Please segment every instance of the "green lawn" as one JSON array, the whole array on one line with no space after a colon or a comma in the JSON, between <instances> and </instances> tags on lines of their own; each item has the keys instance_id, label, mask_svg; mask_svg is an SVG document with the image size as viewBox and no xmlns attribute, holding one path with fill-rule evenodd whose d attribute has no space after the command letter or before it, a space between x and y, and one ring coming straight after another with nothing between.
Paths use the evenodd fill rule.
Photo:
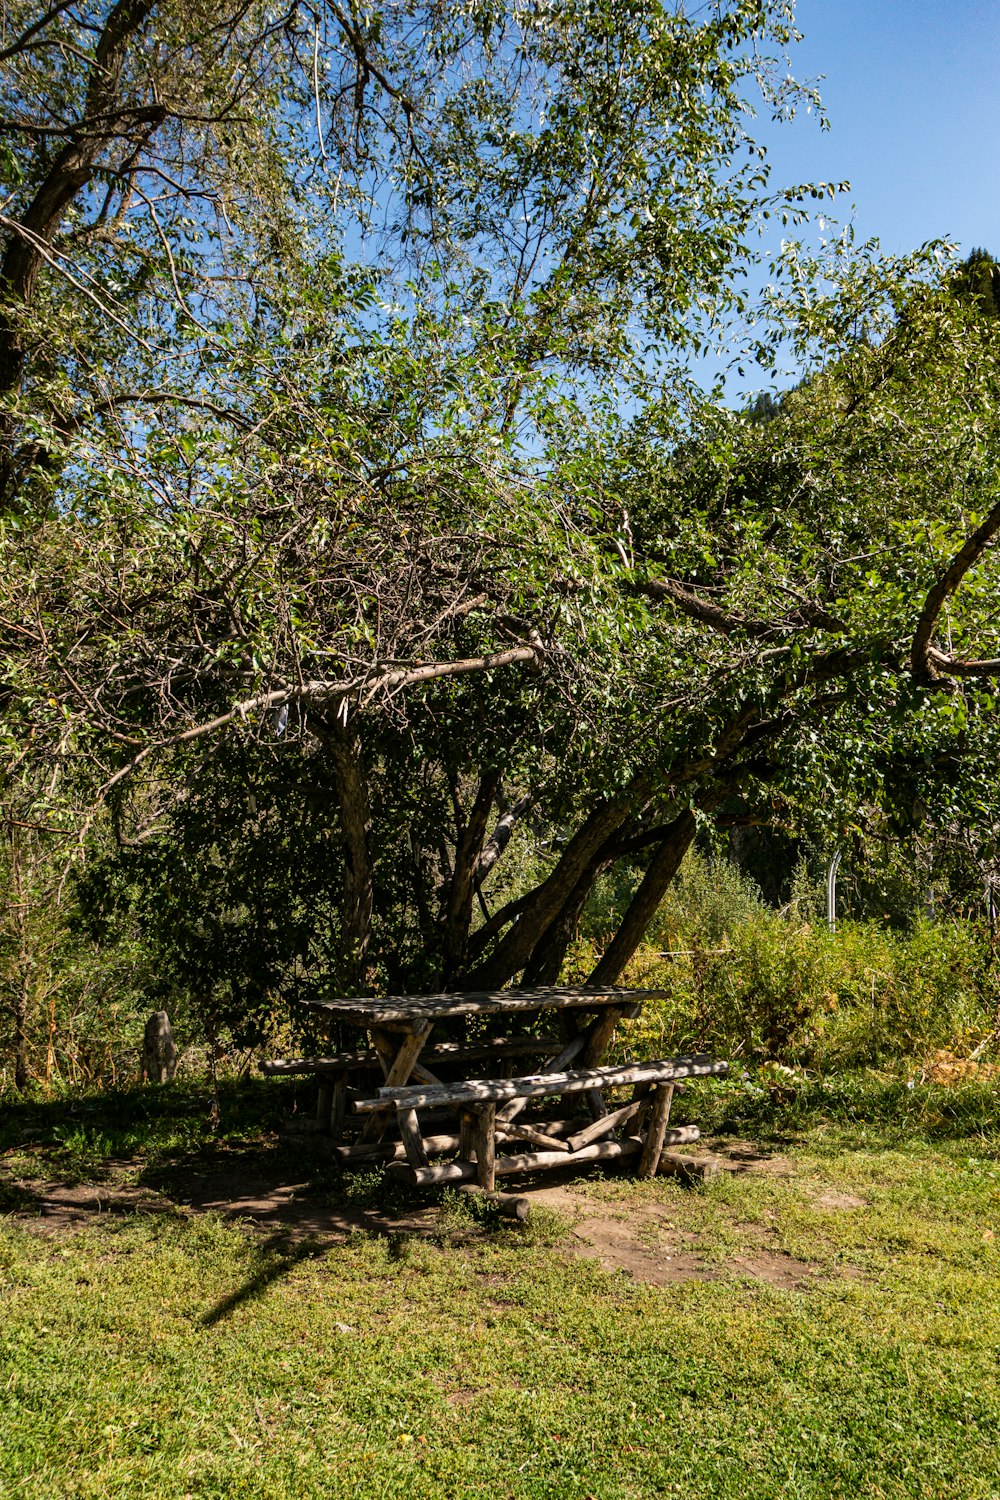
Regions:
<instances>
[{"instance_id":1,"label":"green lawn","mask_svg":"<svg viewBox=\"0 0 1000 1500\"><path fill-rule=\"evenodd\" d=\"M8 1216L0 1219L0 1495L22 1497L462 1497L721 1497L1000 1497L1000 1166L978 1094L964 1117L945 1090L911 1132L822 1113L771 1125L792 1176L724 1177L700 1191L592 1177L586 1197L631 1217L657 1205L718 1277L658 1288L568 1257L568 1226L546 1215L529 1233L475 1218L463 1203L444 1203L432 1238L356 1236L336 1246L310 1240L268 1244L238 1225L186 1210L96 1215L83 1225L43 1236L23 1224L32 1198L11 1185L11 1174L136 1177L204 1155L196 1124L182 1130L186 1096L161 1105L146 1092L118 1101L118 1136L100 1115L59 1140L55 1105L9 1113L5 1126ZM741 1274L735 1258L762 1249L809 1263L802 1290L783 1290ZM314 1203L369 1202L383 1191L373 1180L342 1183L321 1163L313 1170ZM120 1147L123 1128L140 1156L131 1171L99 1160ZM120 1126L130 1108L148 1124Z\"/></svg>"}]
</instances>

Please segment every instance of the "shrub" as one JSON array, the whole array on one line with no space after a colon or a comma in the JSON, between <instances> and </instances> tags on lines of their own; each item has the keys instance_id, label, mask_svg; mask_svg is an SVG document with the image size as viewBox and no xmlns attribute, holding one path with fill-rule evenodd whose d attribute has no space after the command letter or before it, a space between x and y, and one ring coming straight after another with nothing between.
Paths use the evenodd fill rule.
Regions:
<instances>
[{"instance_id":1,"label":"shrub","mask_svg":"<svg viewBox=\"0 0 1000 1500\"><path fill-rule=\"evenodd\" d=\"M836 933L799 917L800 902L783 914L766 907L752 883L726 862L690 857L623 980L630 985L665 989L668 998L647 1005L642 1018L628 1030L624 1044L634 1056L701 1050L754 1062L777 1061L819 1071L911 1063L942 1050L961 1059L978 1047L984 1057L997 1051L1000 1016L1000 974L991 966L987 942L973 925L959 920L935 921L922 916L904 933L872 922L841 922ZM579 982L593 966L598 944L585 930L568 958L566 977Z\"/></svg>"}]
</instances>

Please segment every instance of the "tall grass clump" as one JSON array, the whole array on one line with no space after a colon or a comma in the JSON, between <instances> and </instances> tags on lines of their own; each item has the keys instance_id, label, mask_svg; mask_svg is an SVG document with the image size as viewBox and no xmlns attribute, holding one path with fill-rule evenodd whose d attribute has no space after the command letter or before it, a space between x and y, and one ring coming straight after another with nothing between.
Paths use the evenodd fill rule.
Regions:
<instances>
[{"instance_id":1,"label":"tall grass clump","mask_svg":"<svg viewBox=\"0 0 1000 1500\"><path fill-rule=\"evenodd\" d=\"M959 1057L1000 1055L1000 977L982 933L966 921L917 918L909 931L896 931L876 922L842 921L834 933L815 919L816 904L800 878L797 898L781 913L767 906L752 881L728 861L691 854L624 977L625 984L666 990L667 998L647 1005L624 1042L636 1056L703 1050L753 1063L772 1061L828 1072L863 1067L885 1067L942 1052ZM602 908L599 902L588 914L569 961L567 977L582 980L602 945Z\"/></svg>"}]
</instances>

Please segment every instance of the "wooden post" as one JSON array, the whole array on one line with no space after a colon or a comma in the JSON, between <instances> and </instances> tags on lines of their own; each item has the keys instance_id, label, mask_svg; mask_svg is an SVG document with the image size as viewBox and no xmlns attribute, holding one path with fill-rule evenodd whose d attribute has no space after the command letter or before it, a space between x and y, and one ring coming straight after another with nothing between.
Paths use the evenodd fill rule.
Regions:
<instances>
[{"instance_id":1,"label":"wooden post","mask_svg":"<svg viewBox=\"0 0 1000 1500\"><path fill-rule=\"evenodd\" d=\"M330 1081L320 1076L319 1081L316 1114L317 1124L321 1130L325 1131L329 1130L331 1122L332 1092Z\"/></svg>"},{"instance_id":2,"label":"wooden post","mask_svg":"<svg viewBox=\"0 0 1000 1500\"><path fill-rule=\"evenodd\" d=\"M607 1105L601 1092L597 1089L591 1089L585 1091L583 1096L589 1112L593 1121L600 1121L608 1115Z\"/></svg>"},{"instance_id":3,"label":"wooden post","mask_svg":"<svg viewBox=\"0 0 1000 1500\"><path fill-rule=\"evenodd\" d=\"M545 1073L559 1073L585 1048L588 1032L578 1031L570 1039L557 1055L544 1065L541 1071ZM498 1119L503 1123L510 1123L527 1106L528 1098L516 1098L504 1104L498 1112Z\"/></svg>"},{"instance_id":4,"label":"wooden post","mask_svg":"<svg viewBox=\"0 0 1000 1500\"><path fill-rule=\"evenodd\" d=\"M167 1011L157 1011L150 1016L145 1026L143 1045L143 1074L148 1081L163 1084L172 1080L176 1072L178 1055ZM21 1089L27 1081L25 1076L24 1083L17 1082L16 1086Z\"/></svg>"},{"instance_id":5,"label":"wooden post","mask_svg":"<svg viewBox=\"0 0 1000 1500\"><path fill-rule=\"evenodd\" d=\"M712 1157L692 1158L679 1153L666 1150L661 1153L658 1172L676 1176L687 1186L705 1182L719 1175L720 1167L718 1159Z\"/></svg>"},{"instance_id":6,"label":"wooden post","mask_svg":"<svg viewBox=\"0 0 1000 1500\"><path fill-rule=\"evenodd\" d=\"M642 1154L643 1142L634 1136L619 1140L597 1141L583 1148L572 1156L559 1152L539 1152L497 1157L495 1163L496 1176L520 1174L550 1169L560 1169L586 1161L610 1161L631 1159ZM457 1160L424 1168L415 1168L398 1159L386 1165L386 1173L415 1187L434 1187L477 1180L477 1166L467 1161ZM684 1126L669 1129L666 1140L672 1145L691 1145L700 1137L696 1126Z\"/></svg>"},{"instance_id":7,"label":"wooden post","mask_svg":"<svg viewBox=\"0 0 1000 1500\"><path fill-rule=\"evenodd\" d=\"M475 1137L476 1161L476 1184L485 1191L491 1193L495 1190L496 1158L495 1140L496 1106L493 1102L483 1106L477 1111Z\"/></svg>"},{"instance_id":8,"label":"wooden post","mask_svg":"<svg viewBox=\"0 0 1000 1500\"><path fill-rule=\"evenodd\" d=\"M673 1085L669 1083L655 1085L653 1093L653 1103L637 1174L639 1178L653 1178L657 1171L668 1125L673 1093Z\"/></svg>"},{"instance_id":9,"label":"wooden post","mask_svg":"<svg viewBox=\"0 0 1000 1500\"><path fill-rule=\"evenodd\" d=\"M333 1080L330 1114L330 1132L336 1138L342 1138L346 1111L347 1095L347 1088L346 1075L341 1074Z\"/></svg>"},{"instance_id":10,"label":"wooden post","mask_svg":"<svg viewBox=\"0 0 1000 1500\"><path fill-rule=\"evenodd\" d=\"M460 1128L458 1146L458 1157L465 1161L473 1161L476 1145L475 1135L476 1123L475 1113L468 1109L463 1109L460 1114Z\"/></svg>"},{"instance_id":11,"label":"wooden post","mask_svg":"<svg viewBox=\"0 0 1000 1500\"><path fill-rule=\"evenodd\" d=\"M633 1119L644 1106L644 1100L635 1100L611 1113L596 1119L567 1138L567 1145L571 1151L576 1151L596 1140L610 1134L616 1129Z\"/></svg>"},{"instance_id":12,"label":"wooden post","mask_svg":"<svg viewBox=\"0 0 1000 1500\"><path fill-rule=\"evenodd\" d=\"M507 1124L498 1124L496 1132L497 1139L523 1139L546 1150L554 1150L568 1153L571 1149L568 1143L533 1126L515 1121Z\"/></svg>"}]
</instances>

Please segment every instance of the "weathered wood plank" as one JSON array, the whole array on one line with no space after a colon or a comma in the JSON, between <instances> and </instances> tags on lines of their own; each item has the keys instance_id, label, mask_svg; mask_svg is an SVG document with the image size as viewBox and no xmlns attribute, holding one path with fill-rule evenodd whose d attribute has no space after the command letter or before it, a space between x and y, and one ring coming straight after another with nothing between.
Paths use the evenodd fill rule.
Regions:
<instances>
[{"instance_id":1,"label":"weathered wood plank","mask_svg":"<svg viewBox=\"0 0 1000 1500\"><path fill-rule=\"evenodd\" d=\"M608 1113L608 1108L599 1089L586 1089L583 1096L592 1121L596 1122L606 1117Z\"/></svg>"},{"instance_id":2,"label":"weathered wood plank","mask_svg":"<svg viewBox=\"0 0 1000 1500\"><path fill-rule=\"evenodd\" d=\"M427 1047L421 1066L439 1064L464 1064L471 1061L498 1058L506 1059L521 1056L546 1055L559 1045L559 1038L534 1036L516 1037L503 1036L468 1044L443 1042ZM347 1073L379 1067L379 1053L372 1047L318 1057L264 1060L260 1064L260 1070L265 1076L274 1077ZM394 1046L398 1044L398 1037L393 1036Z\"/></svg>"},{"instance_id":3,"label":"weathered wood plank","mask_svg":"<svg viewBox=\"0 0 1000 1500\"><path fill-rule=\"evenodd\" d=\"M497 1126L497 1140L520 1139L526 1140L546 1150L554 1150L568 1153L571 1148L568 1143L529 1124L519 1121Z\"/></svg>"},{"instance_id":4,"label":"weathered wood plank","mask_svg":"<svg viewBox=\"0 0 1000 1500\"><path fill-rule=\"evenodd\" d=\"M587 1033L584 1029L571 1037L555 1057L543 1066L541 1072L546 1074L562 1072L569 1062L573 1061L586 1045ZM498 1121L505 1124L513 1120L522 1112L529 1102L527 1097L520 1097L509 1100L502 1108L498 1109Z\"/></svg>"},{"instance_id":5,"label":"weathered wood plank","mask_svg":"<svg viewBox=\"0 0 1000 1500\"><path fill-rule=\"evenodd\" d=\"M373 1044L385 1076L387 1080L399 1043L393 1033L373 1027L372 1034ZM426 1051L422 1054L422 1060L415 1061L412 1066L410 1077L421 1084L437 1086L442 1084L442 1079L427 1066L427 1061L431 1060Z\"/></svg>"},{"instance_id":6,"label":"weathered wood plank","mask_svg":"<svg viewBox=\"0 0 1000 1500\"><path fill-rule=\"evenodd\" d=\"M475 1146L476 1116L473 1110L463 1109L460 1114L460 1128L457 1140L458 1155L464 1160L470 1161L474 1158Z\"/></svg>"},{"instance_id":7,"label":"weathered wood plank","mask_svg":"<svg viewBox=\"0 0 1000 1500\"><path fill-rule=\"evenodd\" d=\"M726 1076L729 1064L699 1054L647 1063L619 1065L593 1069L535 1074L513 1079L486 1079L470 1080L440 1087L383 1087L376 1098L354 1100L354 1112L367 1113L385 1109L386 1105L396 1102L418 1108L430 1106L496 1102L554 1094L577 1093L596 1088L603 1089L644 1082L666 1083L680 1078L711 1076Z\"/></svg>"},{"instance_id":8,"label":"weathered wood plank","mask_svg":"<svg viewBox=\"0 0 1000 1500\"><path fill-rule=\"evenodd\" d=\"M645 1099L637 1099L617 1110L593 1121L565 1139L570 1150L577 1151L594 1141L608 1135L635 1117L645 1107Z\"/></svg>"},{"instance_id":9,"label":"weathered wood plank","mask_svg":"<svg viewBox=\"0 0 1000 1500\"><path fill-rule=\"evenodd\" d=\"M332 1092L329 1122L331 1135L339 1137L343 1132L347 1101L347 1091L346 1078L343 1074L332 1080Z\"/></svg>"},{"instance_id":10,"label":"weathered wood plank","mask_svg":"<svg viewBox=\"0 0 1000 1500\"><path fill-rule=\"evenodd\" d=\"M496 1157L495 1173L498 1177L551 1169L573 1167L586 1162L631 1159L641 1154L643 1143L638 1137L631 1136L619 1141L598 1141L568 1156L564 1153L544 1151ZM459 1160L425 1168L413 1168L405 1162L390 1163L386 1170L403 1181L417 1187L438 1186L476 1179L476 1166L469 1162ZM700 1139L697 1126L683 1126L668 1130L666 1138L670 1145L690 1144Z\"/></svg>"},{"instance_id":11,"label":"weathered wood plank","mask_svg":"<svg viewBox=\"0 0 1000 1500\"><path fill-rule=\"evenodd\" d=\"M316 1121L321 1129L328 1130L330 1125L332 1098L332 1088L327 1081L321 1080L319 1086L316 1110Z\"/></svg>"},{"instance_id":12,"label":"weathered wood plank","mask_svg":"<svg viewBox=\"0 0 1000 1500\"><path fill-rule=\"evenodd\" d=\"M692 1158L666 1149L661 1155L659 1166L660 1173L676 1176L684 1183L691 1185L712 1179L720 1173L720 1162L712 1157Z\"/></svg>"},{"instance_id":13,"label":"weathered wood plank","mask_svg":"<svg viewBox=\"0 0 1000 1500\"><path fill-rule=\"evenodd\" d=\"M599 1008L608 1005L621 1006L625 1014L635 1014L645 999L668 998L668 992L661 990L634 990L611 987L557 986L501 990L445 993L415 996L398 996L309 1000L302 1002L306 1007L362 1027L407 1024L419 1019L434 1019L443 1017L566 1008Z\"/></svg>"},{"instance_id":14,"label":"weathered wood plank","mask_svg":"<svg viewBox=\"0 0 1000 1500\"><path fill-rule=\"evenodd\" d=\"M405 1146L401 1140L366 1144L342 1144L333 1147L333 1154L342 1166L358 1165L373 1166L406 1159ZM457 1152L459 1145L458 1134L423 1135L423 1143L428 1156L445 1155Z\"/></svg>"},{"instance_id":15,"label":"weathered wood plank","mask_svg":"<svg viewBox=\"0 0 1000 1500\"><path fill-rule=\"evenodd\" d=\"M396 1087L404 1087L411 1074L414 1065L431 1031L431 1022L427 1021L416 1026L404 1036L387 1074L385 1088L391 1092ZM376 1111L366 1123L360 1137L361 1145L381 1139L389 1119L389 1110L384 1107ZM416 1107L408 1100L403 1103L407 1107ZM429 1085L422 1087L438 1088L442 1086Z\"/></svg>"},{"instance_id":16,"label":"weathered wood plank","mask_svg":"<svg viewBox=\"0 0 1000 1500\"><path fill-rule=\"evenodd\" d=\"M495 1163L495 1175L501 1176L565 1166L585 1161L608 1160L631 1157L640 1154L642 1143L638 1138L629 1138L624 1141L598 1142L571 1156L564 1153L544 1151L497 1157ZM476 1180L476 1167L468 1162L457 1161L416 1170L403 1162L392 1164L387 1168L392 1174L415 1186L436 1186L456 1182Z\"/></svg>"}]
</instances>

